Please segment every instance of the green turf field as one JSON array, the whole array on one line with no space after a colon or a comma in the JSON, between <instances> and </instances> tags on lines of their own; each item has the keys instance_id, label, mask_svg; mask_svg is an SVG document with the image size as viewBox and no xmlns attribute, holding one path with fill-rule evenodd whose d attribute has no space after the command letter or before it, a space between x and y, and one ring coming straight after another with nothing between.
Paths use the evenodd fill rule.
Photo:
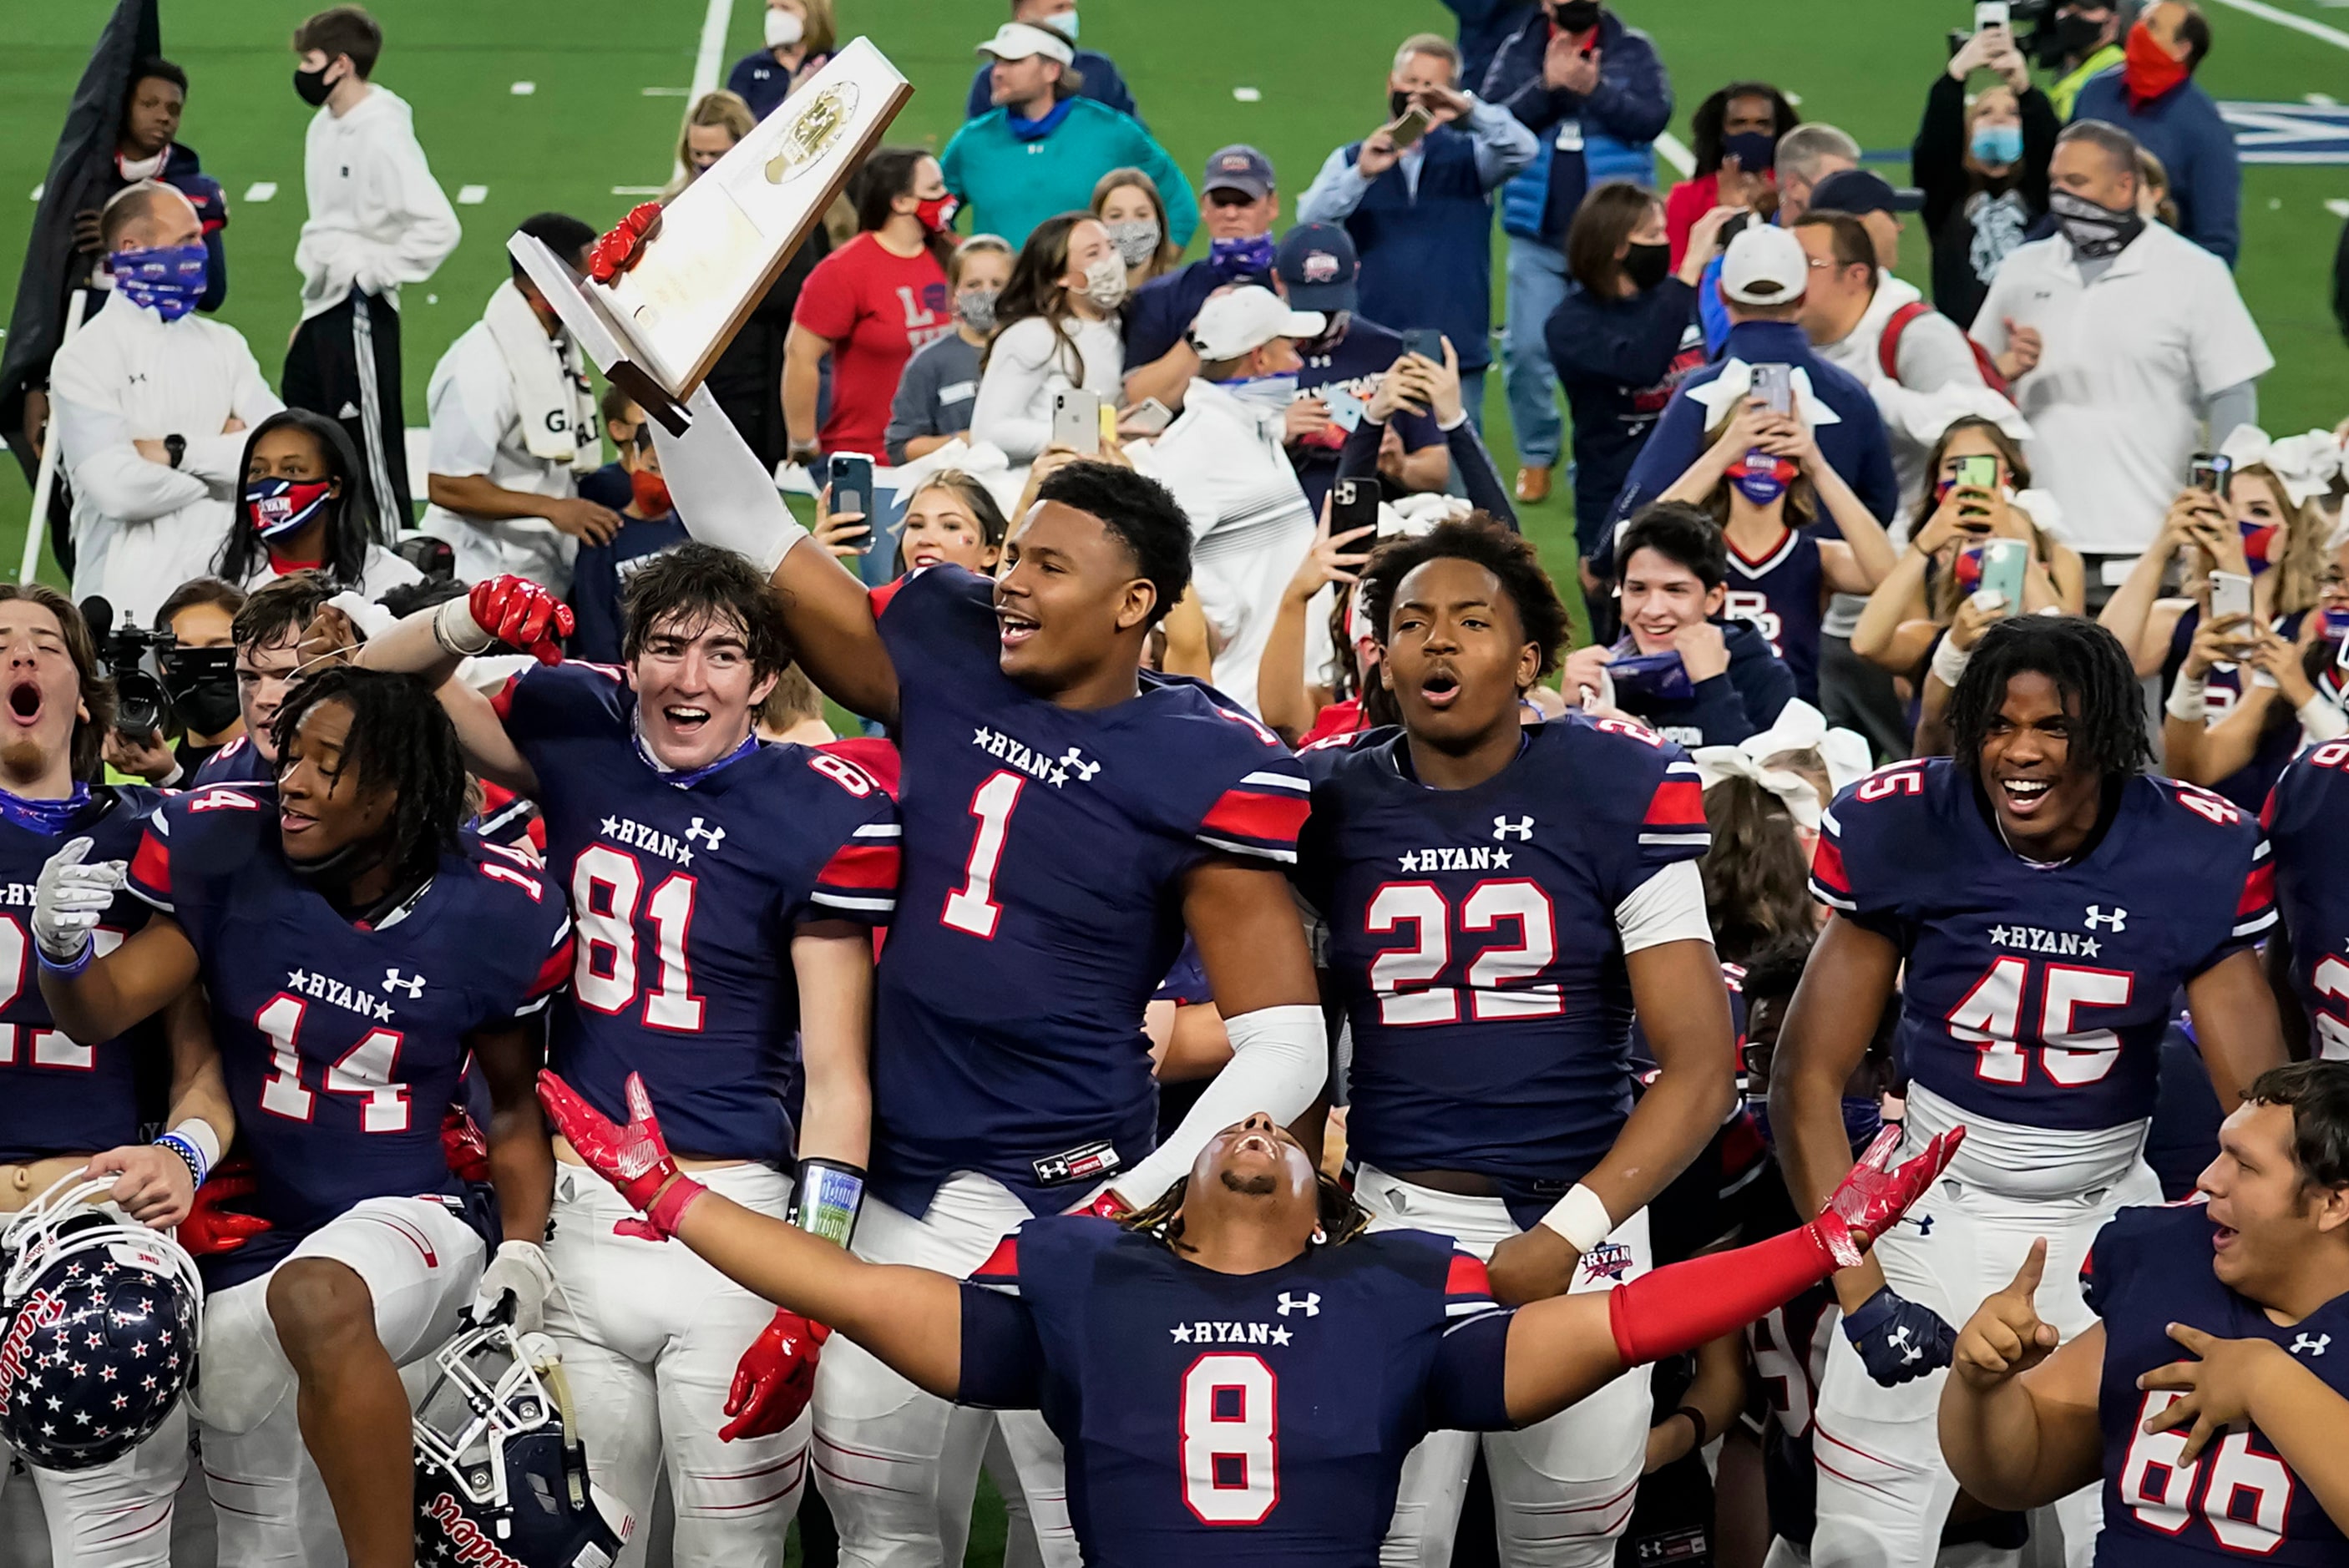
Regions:
<instances>
[{"instance_id":1,"label":"green turf field","mask_svg":"<svg viewBox=\"0 0 2349 1568\"><path fill-rule=\"evenodd\" d=\"M601 225L638 198L612 191L663 182L705 20L704 1L377 0L388 40L378 77L409 100L437 176L460 204L466 239L436 277L404 298L408 418L420 425L426 380L442 347L470 323L504 270L503 235L528 212L561 207ZM1088 0L1083 41L1118 59L1153 129L1186 169L1227 139L1260 144L1296 192L1332 146L1371 129L1383 110L1382 74L1394 44L1423 26L1450 32L1450 15L1433 0L1190 0L1178 5ZM254 0L171 0L163 6L164 47L194 78L182 136L230 192L232 293L222 317L244 331L273 380L295 315L295 239L303 214L301 147L307 110L292 94L286 36L308 5ZM1770 78L1800 96L1803 113L1844 126L1868 150L1905 148L1950 27L1971 18L1964 0L1786 0L1762 9L1740 0L1623 0L1618 9L1657 37L1679 90L1681 136L1693 103L1733 76ZM2242 287L2281 364L2263 387L2262 422L2278 433L2336 421L2349 407L2349 356L2326 305L2330 260L2342 221L2324 203L2349 196L2349 167L2247 169ZM109 0L46 0L0 8L0 267L10 289L59 119ZM977 42L1002 18L1000 0L839 0L843 32L869 31L917 85L895 136L941 146L957 126ZM2349 49L2210 0L2217 45L2200 77L2215 97L2291 103L2349 84ZM0 465L0 561L16 562L29 496L13 465ZM757 0L734 0L718 73L756 42ZM2278 0L2259 8L2331 24L2349 45L2349 13L2318 0ZM1495 374L1486 430L1506 471L1515 459ZM1562 496L1526 519L1545 544L1568 536ZM1901 271L1921 284L1926 248L1913 223ZM275 184L269 201L247 198L257 183Z\"/></svg>"}]
</instances>

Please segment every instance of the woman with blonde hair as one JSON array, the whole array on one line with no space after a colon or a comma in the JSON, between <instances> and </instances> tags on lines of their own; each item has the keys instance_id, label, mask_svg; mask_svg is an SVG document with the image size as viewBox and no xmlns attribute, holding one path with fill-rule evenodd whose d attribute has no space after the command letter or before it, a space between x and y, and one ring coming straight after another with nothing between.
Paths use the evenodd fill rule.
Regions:
<instances>
[{"instance_id":1,"label":"woman with blonde hair","mask_svg":"<svg viewBox=\"0 0 2349 1568\"><path fill-rule=\"evenodd\" d=\"M1089 207L1101 222L1126 267L1129 294L1139 290L1147 283L1176 269L1183 251L1171 240L1164 201L1155 181L1142 169L1128 166L1111 170L1096 182Z\"/></svg>"}]
</instances>

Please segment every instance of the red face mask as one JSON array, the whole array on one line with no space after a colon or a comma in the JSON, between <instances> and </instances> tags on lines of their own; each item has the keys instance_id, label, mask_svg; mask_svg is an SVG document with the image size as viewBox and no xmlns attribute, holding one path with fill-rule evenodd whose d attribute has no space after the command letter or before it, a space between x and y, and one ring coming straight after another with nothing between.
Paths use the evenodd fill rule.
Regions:
<instances>
[{"instance_id":1,"label":"red face mask","mask_svg":"<svg viewBox=\"0 0 2349 1568\"><path fill-rule=\"evenodd\" d=\"M929 232L944 232L950 227L959 209L959 200L951 194L918 201L915 213Z\"/></svg>"},{"instance_id":2,"label":"red face mask","mask_svg":"<svg viewBox=\"0 0 2349 1568\"><path fill-rule=\"evenodd\" d=\"M2184 82L2189 74L2186 62L2173 57L2152 34L2147 23L2141 20L2130 27L2125 42L2124 84L2133 106L2161 97Z\"/></svg>"},{"instance_id":3,"label":"red face mask","mask_svg":"<svg viewBox=\"0 0 2349 1568\"><path fill-rule=\"evenodd\" d=\"M664 517L672 508L669 490L661 475L643 469L636 469L630 473L632 497L638 511L649 517Z\"/></svg>"}]
</instances>

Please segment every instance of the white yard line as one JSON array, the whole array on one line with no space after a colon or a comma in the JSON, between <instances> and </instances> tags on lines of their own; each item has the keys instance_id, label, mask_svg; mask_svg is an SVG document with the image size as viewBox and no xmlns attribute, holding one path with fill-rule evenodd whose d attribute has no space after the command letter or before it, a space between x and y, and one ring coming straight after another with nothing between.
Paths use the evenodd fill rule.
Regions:
<instances>
[{"instance_id":1,"label":"white yard line","mask_svg":"<svg viewBox=\"0 0 2349 1568\"><path fill-rule=\"evenodd\" d=\"M1658 135L1653 141L1654 150L1683 178L1691 177L1693 168L1693 158L1689 149L1676 137L1668 131Z\"/></svg>"},{"instance_id":2,"label":"white yard line","mask_svg":"<svg viewBox=\"0 0 2349 1568\"><path fill-rule=\"evenodd\" d=\"M689 101L696 101L719 86L719 74L734 0L708 0L689 93Z\"/></svg>"},{"instance_id":3,"label":"white yard line","mask_svg":"<svg viewBox=\"0 0 2349 1568\"><path fill-rule=\"evenodd\" d=\"M2289 28L2349 51L2349 33L2258 0L2217 0L2220 4Z\"/></svg>"}]
</instances>

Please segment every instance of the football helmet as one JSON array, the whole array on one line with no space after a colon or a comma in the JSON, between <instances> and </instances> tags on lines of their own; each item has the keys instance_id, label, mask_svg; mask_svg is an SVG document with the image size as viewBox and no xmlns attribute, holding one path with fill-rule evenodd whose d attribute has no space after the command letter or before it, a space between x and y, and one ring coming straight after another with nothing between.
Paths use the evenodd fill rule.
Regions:
<instances>
[{"instance_id":1,"label":"football helmet","mask_svg":"<svg viewBox=\"0 0 2349 1568\"><path fill-rule=\"evenodd\" d=\"M609 1568L632 1531L633 1520L624 1505L591 1484L557 1348L544 1334L517 1334L508 1323L496 1321L460 1332L436 1353L432 1378L414 1417L418 1511L415 1547L419 1563L454 1561L493 1568Z\"/></svg>"},{"instance_id":2,"label":"football helmet","mask_svg":"<svg viewBox=\"0 0 2349 1568\"><path fill-rule=\"evenodd\" d=\"M196 1357L204 1288L193 1260L173 1238L101 1205L117 1178L88 1179L77 1170L13 1217L0 1234L0 1431L31 1464L55 1471L86 1470L119 1459L157 1430L185 1390Z\"/></svg>"}]
</instances>

